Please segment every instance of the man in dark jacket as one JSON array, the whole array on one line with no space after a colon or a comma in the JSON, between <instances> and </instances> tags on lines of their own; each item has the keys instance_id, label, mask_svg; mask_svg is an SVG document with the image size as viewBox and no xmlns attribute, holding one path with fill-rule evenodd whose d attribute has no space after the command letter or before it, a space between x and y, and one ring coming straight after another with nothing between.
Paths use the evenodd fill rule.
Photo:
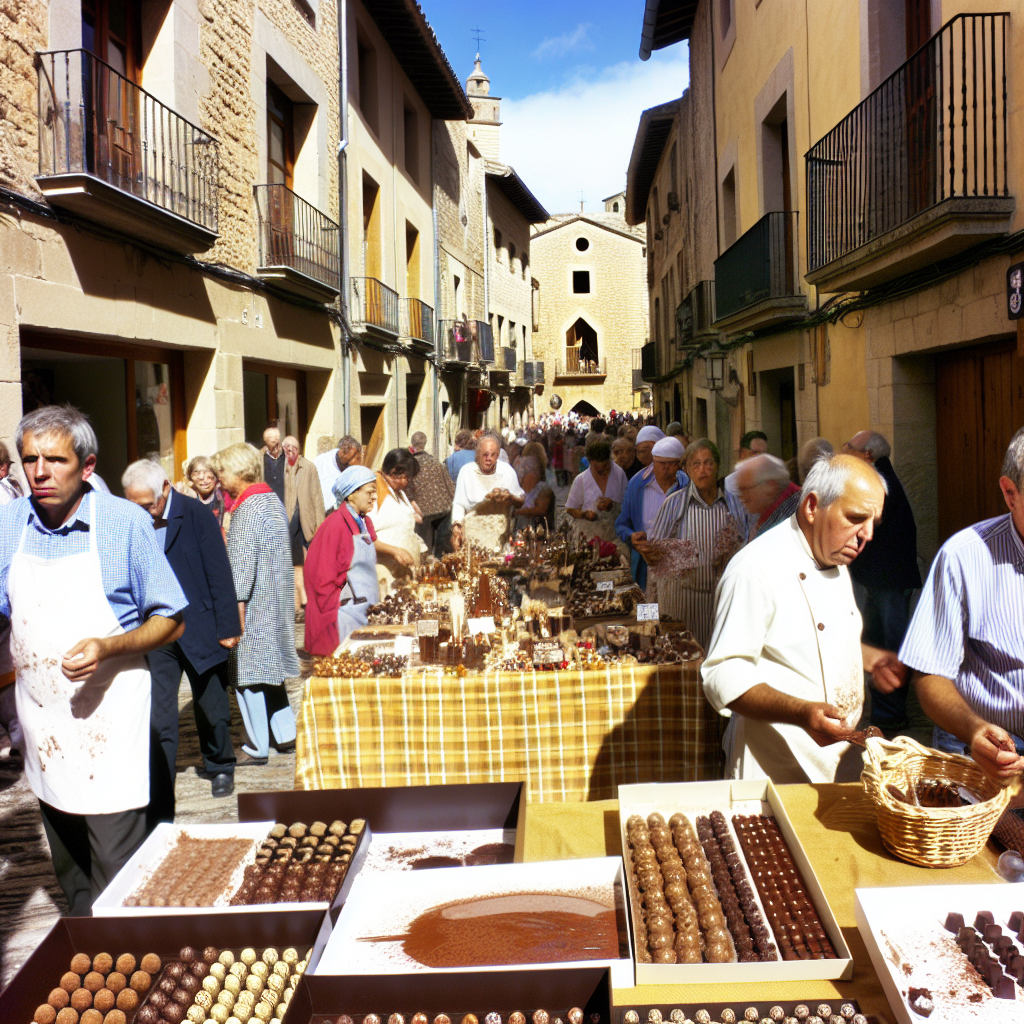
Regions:
<instances>
[{"instance_id":1,"label":"man in dark jacket","mask_svg":"<svg viewBox=\"0 0 1024 1024\"><path fill-rule=\"evenodd\" d=\"M180 640L151 652L148 657L152 681L151 726L151 801L147 816L149 828L161 821L173 822L175 802L175 767L178 743L178 695L183 671L189 679L205 773L211 779L213 797L232 794L235 759L230 731L227 664L230 649L238 644L242 631L232 573L223 539L215 518L204 504L173 490L160 463L142 459L128 466L121 480L126 498L148 511L153 518L158 546L162 548L189 603L184 612L185 631Z\"/></svg>"},{"instance_id":2,"label":"man in dark jacket","mask_svg":"<svg viewBox=\"0 0 1024 1024\"><path fill-rule=\"evenodd\" d=\"M856 600L863 618L862 642L890 651L898 651L909 624L909 609L912 592L922 586L917 556L915 519L909 502L890 460L891 448L886 438L875 431L861 431L843 446L844 450L873 464L888 486L881 520L874 528L873 537L850 566ZM906 707L908 687L903 686L888 693L873 690L871 722L890 734L907 726Z\"/></svg>"},{"instance_id":3,"label":"man in dark jacket","mask_svg":"<svg viewBox=\"0 0 1024 1024\"><path fill-rule=\"evenodd\" d=\"M450 534L450 515L455 485L445 467L426 450L427 437L421 430L411 434L409 448L419 466L419 471L415 478L410 479L405 493L419 508L423 521L416 525L415 531L424 541L429 549L436 557L440 557L446 549L447 538Z\"/></svg>"}]
</instances>

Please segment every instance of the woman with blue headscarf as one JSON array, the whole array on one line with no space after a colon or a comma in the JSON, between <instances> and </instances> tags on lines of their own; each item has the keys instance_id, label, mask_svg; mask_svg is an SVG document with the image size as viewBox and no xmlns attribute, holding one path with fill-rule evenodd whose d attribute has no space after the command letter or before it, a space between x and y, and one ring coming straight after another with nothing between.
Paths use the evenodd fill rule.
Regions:
<instances>
[{"instance_id":1,"label":"woman with blue headscarf","mask_svg":"<svg viewBox=\"0 0 1024 1024\"><path fill-rule=\"evenodd\" d=\"M332 491L340 507L327 517L314 536L306 555L305 580L308 601L305 624L305 648L313 656L330 656L352 631L368 623L368 609L379 601L379 588L376 568L375 529L368 516L375 503L377 485L376 474L365 466L350 466L335 481Z\"/></svg>"}]
</instances>

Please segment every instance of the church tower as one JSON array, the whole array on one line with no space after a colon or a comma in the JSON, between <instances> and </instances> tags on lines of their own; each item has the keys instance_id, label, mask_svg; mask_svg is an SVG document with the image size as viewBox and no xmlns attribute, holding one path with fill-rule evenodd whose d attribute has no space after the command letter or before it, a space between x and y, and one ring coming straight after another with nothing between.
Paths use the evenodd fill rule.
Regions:
<instances>
[{"instance_id":1,"label":"church tower","mask_svg":"<svg viewBox=\"0 0 1024 1024\"><path fill-rule=\"evenodd\" d=\"M468 123L468 136L484 158L496 161L500 159L500 97L490 95L490 80L482 70L480 56L477 52L473 73L468 78L466 84L466 92L474 111L473 117Z\"/></svg>"}]
</instances>

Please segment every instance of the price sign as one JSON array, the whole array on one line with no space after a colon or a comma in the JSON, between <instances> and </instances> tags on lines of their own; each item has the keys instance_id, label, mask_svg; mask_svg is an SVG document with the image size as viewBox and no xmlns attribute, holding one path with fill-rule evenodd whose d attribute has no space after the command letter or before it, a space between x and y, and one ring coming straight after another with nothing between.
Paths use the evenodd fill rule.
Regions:
<instances>
[{"instance_id":1,"label":"price sign","mask_svg":"<svg viewBox=\"0 0 1024 1024\"><path fill-rule=\"evenodd\" d=\"M533 649L533 665L540 665L561 663L563 659L563 652L560 644L556 642L535 642Z\"/></svg>"},{"instance_id":2,"label":"price sign","mask_svg":"<svg viewBox=\"0 0 1024 1024\"><path fill-rule=\"evenodd\" d=\"M395 638L393 652L398 656L411 656L413 649L413 637L406 635L400 635Z\"/></svg>"},{"instance_id":3,"label":"price sign","mask_svg":"<svg viewBox=\"0 0 1024 1024\"><path fill-rule=\"evenodd\" d=\"M416 625L416 636L437 636L439 632L439 621L435 619L427 619L425 620L417 620Z\"/></svg>"},{"instance_id":4,"label":"price sign","mask_svg":"<svg viewBox=\"0 0 1024 1024\"><path fill-rule=\"evenodd\" d=\"M636 606L637 616L637 621L660 621L660 609L658 603L641 603Z\"/></svg>"},{"instance_id":5,"label":"price sign","mask_svg":"<svg viewBox=\"0 0 1024 1024\"><path fill-rule=\"evenodd\" d=\"M496 629L493 616L487 616L476 618L470 618L467 620L469 632L473 635L482 634L492 634L496 632Z\"/></svg>"},{"instance_id":6,"label":"price sign","mask_svg":"<svg viewBox=\"0 0 1024 1024\"><path fill-rule=\"evenodd\" d=\"M610 580L605 580L596 582L596 590L599 592L610 592L614 590L615 586L614 582Z\"/></svg>"}]
</instances>

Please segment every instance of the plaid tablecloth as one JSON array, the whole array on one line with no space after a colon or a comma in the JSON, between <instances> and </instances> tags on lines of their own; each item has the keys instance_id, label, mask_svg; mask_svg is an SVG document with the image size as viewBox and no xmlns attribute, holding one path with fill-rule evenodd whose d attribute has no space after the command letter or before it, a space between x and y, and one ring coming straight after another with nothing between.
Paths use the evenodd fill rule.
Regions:
<instances>
[{"instance_id":1,"label":"plaid tablecloth","mask_svg":"<svg viewBox=\"0 0 1024 1024\"><path fill-rule=\"evenodd\" d=\"M538 673L469 673L461 678L435 671L410 673L401 678L309 678L298 720L296 786L304 789L424 785L526 780L529 801L576 801L612 798L624 783L696 780L721 777L723 762L721 743L722 720L705 701L701 687L698 661L682 666L610 666L602 671Z\"/></svg>"}]
</instances>

